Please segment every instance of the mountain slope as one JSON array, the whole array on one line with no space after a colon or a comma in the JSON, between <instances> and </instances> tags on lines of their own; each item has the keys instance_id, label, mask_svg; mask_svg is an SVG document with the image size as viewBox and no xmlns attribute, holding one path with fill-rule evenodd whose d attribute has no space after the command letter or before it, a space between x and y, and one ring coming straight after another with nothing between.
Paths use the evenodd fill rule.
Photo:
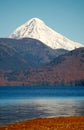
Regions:
<instances>
[{"instance_id":1,"label":"mountain slope","mask_svg":"<svg viewBox=\"0 0 84 130\"><path fill-rule=\"evenodd\" d=\"M79 85L84 85L84 48L81 48L77 49L68 53L63 55L56 58L47 66L43 68L38 69L36 72L31 71L33 72L31 74L28 78L28 81L32 81L32 84L39 85L48 85L52 86L53 84L53 86L58 85L56 86L62 85L66 86L70 85L72 86L73 84L73 86L77 85L81 86Z\"/></svg>"},{"instance_id":2,"label":"mountain slope","mask_svg":"<svg viewBox=\"0 0 84 130\"><path fill-rule=\"evenodd\" d=\"M62 49L54 50L45 45L41 42L37 40L29 38L20 39L16 40L18 39L10 39L4 38L6 39L1 38L0 41L0 69L7 70L11 70L11 71L23 69L28 68L34 67L38 67L48 63L52 60L57 56L61 54L63 54L68 51Z\"/></svg>"},{"instance_id":3,"label":"mountain slope","mask_svg":"<svg viewBox=\"0 0 84 130\"><path fill-rule=\"evenodd\" d=\"M50 63L46 66L38 68L30 69L26 69L10 73L1 71L0 76L3 81L1 85L23 85L42 86L58 86L62 85L63 86L84 86L84 48L80 48L60 56L56 58Z\"/></svg>"},{"instance_id":4,"label":"mountain slope","mask_svg":"<svg viewBox=\"0 0 84 130\"><path fill-rule=\"evenodd\" d=\"M2 45L0 41L0 43L0 69L5 70L18 70L24 68L25 64L27 66L25 59L20 55L16 49L11 46L8 46L6 43L5 45L2 41Z\"/></svg>"},{"instance_id":5,"label":"mountain slope","mask_svg":"<svg viewBox=\"0 0 84 130\"><path fill-rule=\"evenodd\" d=\"M9 35L9 38L19 39L22 38L33 38L39 40L45 44L46 45L53 49L59 49L72 50L76 48L78 48L84 46L79 43L74 42L70 40L64 36L56 32L47 26L44 22L37 18L34 18L30 20L21 26L17 28L14 32Z\"/></svg>"}]
</instances>

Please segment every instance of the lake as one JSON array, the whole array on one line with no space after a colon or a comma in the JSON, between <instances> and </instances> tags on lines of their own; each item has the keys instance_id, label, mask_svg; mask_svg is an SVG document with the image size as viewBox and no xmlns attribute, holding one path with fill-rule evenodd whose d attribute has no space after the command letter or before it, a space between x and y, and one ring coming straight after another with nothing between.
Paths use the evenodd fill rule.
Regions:
<instances>
[{"instance_id":1,"label":"lake","mask_svg":"<svg viewBox=\"0 0 84 130\"><path fill-rule=\"evenodd\" d=\"M67 116L71 116L76 115L76 116L80 115L84 115L84 87L47 87L26 87L15 87L17 86L11 87L7 86L5 87L0 87L0 124L5 124L14 122L21 121L29 119L46 117L50 117Z\"/></svg>"}]
</instances>

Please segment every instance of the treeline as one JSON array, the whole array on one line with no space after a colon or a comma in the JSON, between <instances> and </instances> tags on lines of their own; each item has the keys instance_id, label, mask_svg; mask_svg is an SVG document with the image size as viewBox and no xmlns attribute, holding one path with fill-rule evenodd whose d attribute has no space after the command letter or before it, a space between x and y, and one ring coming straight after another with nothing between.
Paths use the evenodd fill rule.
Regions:
<instances>
[{"instance_id":1,"label":"treeline","mask_svg":"<svg viewBox=\"0 0 84 130\"><path fill-rule=\"evenodd\" d=\"M32 82L32 86L84 86L84 79L80 79L82 80L78 80L67 82L62 81L58 82L50 83L52 82L45 82L47 81L43 82Z\"/></svg>"}]
</instances>

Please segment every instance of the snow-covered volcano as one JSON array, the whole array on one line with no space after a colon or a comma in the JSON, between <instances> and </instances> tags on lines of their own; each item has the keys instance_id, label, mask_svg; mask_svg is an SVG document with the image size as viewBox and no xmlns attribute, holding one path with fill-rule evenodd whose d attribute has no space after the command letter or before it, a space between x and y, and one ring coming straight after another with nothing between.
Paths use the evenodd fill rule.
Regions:
<instances>
[{"instance_id":1,"label":"snow-covered volcano","mask_svg":"<svg viewBox=\"0 0 84 130\"><path fill-rule=\"evenodd\" d=\"M33 38L39 40L45 44L46 45L52 48L53 49L61 49L72 50L76 48L78 48L84 46L79 43L75 42L74 42L70 40L64 36L56 32L47 26L43 21L38 18L33 18L27 22L19 27L12 33L9 36L9 38L19 39L24 38Z\"/></svg>"}]
</instances>

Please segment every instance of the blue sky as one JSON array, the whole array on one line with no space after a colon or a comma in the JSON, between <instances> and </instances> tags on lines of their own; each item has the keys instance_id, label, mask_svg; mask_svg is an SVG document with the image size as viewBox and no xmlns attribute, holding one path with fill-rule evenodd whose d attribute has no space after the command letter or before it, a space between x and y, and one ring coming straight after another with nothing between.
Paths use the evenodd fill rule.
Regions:
<instances>
[{"instance_id":1,"label":"blue sky","mask_svg":"<svg viewBox=\"0 0 84 130\"><path fill-rule=\"evenodd\" d=\"M23 24L30 19L34 17L37 17L44 21L47 25L56 31L64 35L74 41L77 41L84 44L84 0L0 0L0 37L6 37L12 32L19 26Z\"/></svg>"}]
</instances>

